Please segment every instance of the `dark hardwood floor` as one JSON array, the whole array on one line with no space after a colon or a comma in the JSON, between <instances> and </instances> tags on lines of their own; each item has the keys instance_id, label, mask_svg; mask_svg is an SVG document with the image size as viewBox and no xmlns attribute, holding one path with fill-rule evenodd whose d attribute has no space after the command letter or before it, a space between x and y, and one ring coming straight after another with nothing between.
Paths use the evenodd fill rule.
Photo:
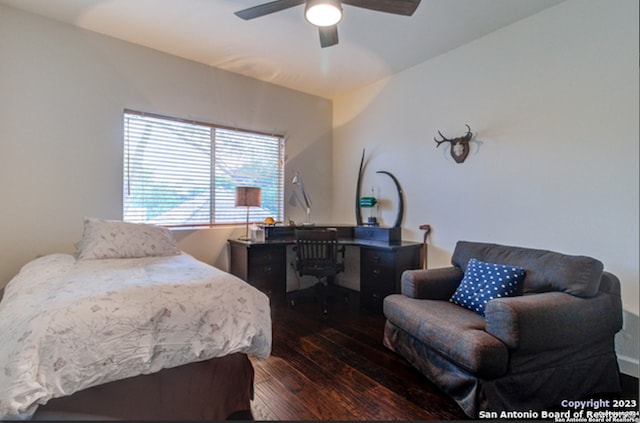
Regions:
<instances>
[{"instance_id":1,"label":"dark hardwood floor","mask_svg":"<svg viewBox=\"0 0 640 423\"><path fill-rule=\"evenodd\" d=\"M456 403L441 393L435 386L398 356L381 345L384 317L330 303L328 316L323 316L318 304L298 304L294 308L282 307L273 310L273 342L272 355L265 361L251 359L255 369L255 399L252 406L254 417L258 420L462 420L466 417Z\"/></svg>"},{"instance_id":2,"label":"dark hardwood floor","mask_svg":"<svg viewBox=\"0 0 640 423\"><path fill-rule=\"evenodd\" d=\"M273 346L271 356L265 360L252 359L255 371L255 398L251 405L255 420L468 420L454 401L449 398L400 357L386 349L381 343L385 317L339 304L330 304L328 317L323 316L318 304L297 304L295 308L281 307L273 310ZM623 376L623 398L638 398L638 379Z\"/></svg>"}]
</instances>

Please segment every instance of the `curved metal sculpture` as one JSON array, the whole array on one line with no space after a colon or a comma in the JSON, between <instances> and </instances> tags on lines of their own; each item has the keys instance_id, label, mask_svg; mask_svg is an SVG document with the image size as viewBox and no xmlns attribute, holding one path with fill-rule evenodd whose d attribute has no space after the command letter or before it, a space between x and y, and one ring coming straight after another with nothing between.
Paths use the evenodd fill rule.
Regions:
<instances>
[{"instance_id":1,"label":"curved metal sculpture","mask_svg":"<svg viewBox=\"0 0 640 423\"><path fill-rule=\"evenodd\" d=\"M386 174L391 177L396 186L398 193L398 202L399 200L398 210L395 223L393 227L400 227L402 222L403 216L404 205L403 198L403 192L397 179L394 175L389 172L385 171L377 171L376 173Z\"/></svg>"},{"instance_id":2,"label":"curved metal sculpture","mask_svg":"<svg viewBox=\"0 0 640 423\"><path fill-rule=\"evenodd\" d=\"M363 149L357 181L356 194L355 198L356 214L356 223L359 227L363 224L362 220L360 202L361 182L363 167L365 153L365 149Z\"/></svg>"},{"instance_id":3,"label":"curved metal sculpture","mask_svg":"<svg viewBox=\"0 0 640 423\"><path fill-rule=\"evenodd\" d=\"M400 227L403 219L404 205L403 192L397 178L389 172L385 171L377 171L376 173L385 174L391 177L391 178L395 184L398 194L398 200L399 202L396 220L393 227ZM355 204L356 218L356 223L358 226L362 226L363 222L361 214L360 198L361 188L361 180L362 178L365 150L363 150L357 181Z\"/></svg>"}]
</instances>

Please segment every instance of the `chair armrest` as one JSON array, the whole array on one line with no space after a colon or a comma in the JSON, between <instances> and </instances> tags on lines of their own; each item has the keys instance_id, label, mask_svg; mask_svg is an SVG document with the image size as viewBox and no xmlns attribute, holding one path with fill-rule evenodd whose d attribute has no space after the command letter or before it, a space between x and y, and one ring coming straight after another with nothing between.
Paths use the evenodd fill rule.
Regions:
<instances>
[{"instance_id":1,"label":"chair armrest","mask_svg":"<svg viewBox=\"0 0 640 423\"><path fill-rule=\"evenodd\" d=\"M607 271L603 271L602 277L600 282L599 291L607 293L618 296L621 296L621 289L620 282L617 276Z\"/></svg>"},{"instance_id":2,"label":"chair armrest","mask_svg":"<svg viewBox=\"0 0 640 423\"><path fill-rule=\"evenodd\" d=\"M593 298L582 298L561 292L547 292L516 297L498 298L490 301L485 309L486 331L501 340L510 348L515 350L535 352L590 342L612 336L622 328L622 310L620 296L601 292Z\"/></svg>"},{"instance_id":3,"label":"chair armrest","mask_svg":"<svg viewBox=\"0 0 640 423\"><path fill-rule=\"evenodd\" d=\"M445 268L418 270L408 270L403 272L401 280L401 293L406 296L418 299L449 300L460 283L464 275L461 269L457 267L447 267Z\"/></svg>"}]
</instances>

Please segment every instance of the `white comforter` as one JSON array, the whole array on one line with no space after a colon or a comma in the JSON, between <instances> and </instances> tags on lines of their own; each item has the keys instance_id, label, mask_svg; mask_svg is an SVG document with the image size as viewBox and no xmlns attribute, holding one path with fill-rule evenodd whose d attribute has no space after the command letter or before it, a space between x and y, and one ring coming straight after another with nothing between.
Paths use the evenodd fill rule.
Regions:
<instances>
[{"instance_id":1,"label":"white comforter","mask_svg":"<svg viewBox=\"0 0 640 423\"><path fill-rule=\"evenodd\" d=\"M266 358L271 352L271 324L269 300L266 295L234 276L198 261L185 253L176 256L130 259L78 260L70 254L54 254L39 258L27 264L6 287L4 298L0 304L0 418L29 418L39 405L55 397L65 396L92 386L180 365L239 352Z\"/></svg>"}]
</instances>

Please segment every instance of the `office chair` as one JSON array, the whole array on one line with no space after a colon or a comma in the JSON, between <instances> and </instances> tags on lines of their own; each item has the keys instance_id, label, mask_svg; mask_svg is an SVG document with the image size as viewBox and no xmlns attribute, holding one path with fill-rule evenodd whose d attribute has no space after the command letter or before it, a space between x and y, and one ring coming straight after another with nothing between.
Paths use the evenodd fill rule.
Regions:
<instances>
[{"instance_id":1,"label":"office chair","mask_svg":"<svg viewBox=\"0 0 640 423\"><path fill-rule=\"evenodd\" d=\"M295 269L300 276L308 275L317 277L317 283L311 288L316 290L316 293L320 300L324 314L327 315L327 295L326 291L333 282L334 277L345 269L344 260L345 251L344 246L338 246L337 231L334 229L299 229L295 230L296 246L295 244L296 255ZM295 306L295 299L292 297L290 301L291 306ZM298 291L292 295L297 296Z\"/></svg>"}]
</instances>

